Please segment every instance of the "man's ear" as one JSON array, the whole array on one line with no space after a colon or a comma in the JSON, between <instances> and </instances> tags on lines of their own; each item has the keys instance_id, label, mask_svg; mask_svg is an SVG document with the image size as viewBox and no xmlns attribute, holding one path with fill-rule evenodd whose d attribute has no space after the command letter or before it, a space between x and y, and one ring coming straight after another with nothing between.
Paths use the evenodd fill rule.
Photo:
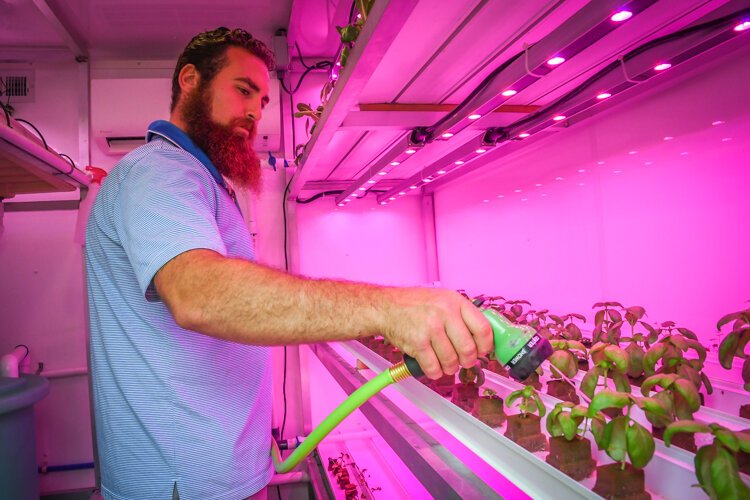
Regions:
<instances>
[{"instance_id":1,"label":"man's ear","mask_svg":"<svg viewBox=\"0 0 750 500\"><path fill-rule=\"evenodd\" d=\"M200 82L200 75L194 64L187 64L179 71L178 80L182 93L189 93L196 88L197 88Z\"/></svg>"}]
</instances>

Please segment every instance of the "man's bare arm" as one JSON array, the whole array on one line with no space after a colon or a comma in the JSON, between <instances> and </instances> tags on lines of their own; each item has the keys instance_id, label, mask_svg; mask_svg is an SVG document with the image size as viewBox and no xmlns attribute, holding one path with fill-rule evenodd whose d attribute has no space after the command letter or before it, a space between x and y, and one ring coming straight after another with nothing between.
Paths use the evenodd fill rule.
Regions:
<instances>
[{"instance_id":1,"label":"man's bare arm","mask_svg":"<svg viewBox=\"0 0 750 500\"><path fill-rule=\"evenodd\" d=\"M468 301L455 292L422 288L390 288L357 283L301 278L245 260L226 258L210 250L191 250L176 257L162 267L155 277L155 288L181 327L216 337L249 344L276 345L352 339L381 333L403 351L417 359L427 376L435 379L444 373L455 373L459 365L468 366L475 364L477 354L484 354L491 349L491 329L482 314Z\"/></svg>"}]
</instances>

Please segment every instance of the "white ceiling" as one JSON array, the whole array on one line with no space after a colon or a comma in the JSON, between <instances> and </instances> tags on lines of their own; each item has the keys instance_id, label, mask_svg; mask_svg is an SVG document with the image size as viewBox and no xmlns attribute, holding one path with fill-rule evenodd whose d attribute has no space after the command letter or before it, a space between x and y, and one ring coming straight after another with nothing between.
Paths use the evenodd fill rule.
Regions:
<instances>
[{"instance_id":1,"label":"white ceiling","mask_svg":"<svg viewBox=\"0 0 750 500\"><path fill-rule=\"evenodd\" d=\"M0 0L0 60L7 59L2 53L12 54L15 49L23 49L25 54L33 54L29 49L65 48L73 52L77 52L73 47L78 46L85 55L94 60L142 59L146 60L175 59L188 41L198 32L222 26L243 28L268 44L277 29L288 27L293 0L147 0Z\"/></svg>"}]
</instances>

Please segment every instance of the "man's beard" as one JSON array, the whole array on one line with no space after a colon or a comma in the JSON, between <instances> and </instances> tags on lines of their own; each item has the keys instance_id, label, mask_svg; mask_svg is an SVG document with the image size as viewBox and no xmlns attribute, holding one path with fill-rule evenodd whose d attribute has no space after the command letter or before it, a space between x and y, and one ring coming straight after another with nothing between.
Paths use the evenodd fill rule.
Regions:
<instances>
[{"instance_id":1,"label":"man's beard","mask_svg":"<svg viewBox=\"0 0 750 500\"><path fill-rule=\"evenodd\" d=\"M261 180L260 160L253 148L253 143L257 132L255 120L250 119L235 119L227 126L217 123L211 119L210 100L211 95L209 89L199 88L186 96L182 114L187 127L186 131L194 143L205 152L208 157L221 174L230 180L235 187L249 188L256 193L260 192ZM250 132L248 136L238 135L235 131L238 126Z\"/></svg>"}]
</instances>

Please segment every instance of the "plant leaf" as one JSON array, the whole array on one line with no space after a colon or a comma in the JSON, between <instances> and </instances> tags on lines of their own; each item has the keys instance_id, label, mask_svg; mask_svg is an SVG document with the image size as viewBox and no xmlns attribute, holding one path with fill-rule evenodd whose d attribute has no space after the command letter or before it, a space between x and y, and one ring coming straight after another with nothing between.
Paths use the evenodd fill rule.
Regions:
<instances>
[{"instance_id":1,"label":"plant leaf","mask_svg":"<svg viewBox=\"0 0 750 500\"><path fill-rule=\"evenodd\" d=\"M641 392L644 396L648 396L652 388L658 385L659 386L665 389L669 388L677 377L676 375L672 374L655 374L647 377L641 385Z\"/></svg>"},{"instance_id":2,"label":"plant leaf","mask_svg":"<svg viewBox=\"0 0 750 500\"><path fill-rule=\"evenodd\" d=\"M716 457L718 446L714 445L710 445L699 448L694 459L696 476L703 490L709 495L711 499L716 499L717 497L711 481L711 464Z\"/></svg>"},{"instance_id":3,"label":"plant leaf","mask_svg":"<svg viewBox=\"0 0 750 500\"><path fill-rule=\"evenodd\" d=\"M580 387L582 392L588 396L588 397L593 399L599 377L599 368L591 368L584 376L581 381Z\"/></svg>"},{"instance_id":4,"label":"plant leaf","mask_svg":"<svg viewBox=\"0 0 750 500\"><path fill-rule=\"evenodd\" d=\"M569 340L568 339L567 344L569 350L576 350L582 352L585 356L587 352L586 348L580 341L576 340Z\"/></svg>"},{"instance_id":5,"label":"plant leaf","mask_svg":"<svg viewBox=\"0 0 750 500\"><path fill-rule=\"evenodd\" d=\"M506 397L505 403L508 408L510 408L513 402L522 397L523 397L523 393L524 389L520 389L518 390L513 392Z\"/></svg>"},{"instance_id":6,"label":"plant leaf","mask_svg":"<svg viewBox=\"0 0 750 500\"><path fill-rule=\"evenodd\" d=\"M563 435L566 439L570 441L576 436L578 428L578 424L571 418L570 414L566 413L561 413L559 416L559 422L563 431Z\"/></svg>"},{"instance_id":7,"label":"plant leaf","mask_svg":"<svg viewBox=\"0 0 750 500\"><path fill-rule=\"evenodd\" d=\"M698 341L698 338L696 334L690 330L686 328L677 328L678 331L684 336L695 341Z\"/></svg>"},{"instance_id":8,"label":"plant leaf","mask_svg":"<svg viewBox=\"0 0 750 500\"><path fill-rule=\"evenodd\" d=\"M667 426L664 432L663 439L667 446L671 446L671 439L674 434L682 432L685 433L710 433L710 429L707 425L691 420L679 420L672 423Z\"/></svg>"},{"instance_id":9,"label":"plant leaf","mask_svg":"<svg viewBox=\"0 0 750 500\"><path fill-rule=\"evenodd\" d=\"M743 363L742 370L742 378L745 383L750 383L750 357L745 359Z\"/></svg>"},{"instance_id":10,"label":"plant leaf","mask_svg":"<svg viewBox=\"0 0 750 500\"><path fill-rule=\"evenodd\" d=\"M734 500L746 499L750 497L750 489L740 480L736 459L729 451L722 447L718 447L716 456L711 463L710 470L711 483L716 492L717 497L721 499Z\"/></svg>"},{"instance_id":11,"label":"plant leaf","mask_svg":"<svg viewBox=\"0 0 750 500\"><path fill-rule=\"evenodd\" d=\"M556 437L561 436L563 432L561 424L558 419L562 411L563 407L563 403L557 403L548 415L546 419L546 427L547 431L551 436Z\"/></svg>"},{"instance_id":12,"label":"plant leaf","mask_svg":"<svg viewBox=\"0 0 750 500\"><path fill-rule=\"evenodd\" d=\"M612 378L615 384L615 388L620 392L629 393L631 392L631 386L629 381L626 376L622 373L615 370L612 374Z\"/></svg>"},{"instance_id":13,"label":"plant leaf","mask_svg":"<svg viewBox=\"0 0 750 500\"><path fill-rule=\"evenodd\" d=\"M723 326L731 321L742 318L742 313L740 312L733 312L735 313L731 313L724 316L718 321L717 326L717 330L721 330L722 326Z\"/></svg>"},{"instance_id":14,"label":"plant leaf","mask_svg":"<svg viewBox=\"0 0 750 500\"><path fill-rule=\"evenodd\" d=\"M739 440L735 433L725 428L721 428L714 431L715 437L727 448L736 453L739 449Z\"/></svg>"},{"instance_id":15,"label":"plant leaf","mask_svg":"<svg viewBox=\"0 0 750 500\"><path fill-rule=\"evenodd\" d=\"M650 422L657 427L664 427L673 421L670 408L661 399L645 397L643 398L636 398L636 404L642 409L643 409L648 420Z\"/></svg>"},{"instance_id":16,"label":"plant leaf","mask_svg":"<svg viewBox=\"0 0 750 500\"><path fill-rule=\"evenodd\" d=\"M605 389L596 394L592 399L588 409L588 415L591 416L595 415L600 410L608 408L622 408L627 405L630 399L628 394L613 391Z\"/></svg>"},{"instance_id":17,"label":"plant leaf","mask_svg":"<svg viewBox=\"0 0 750 500\"><path fill-rule=\"evenodd\" d=\"M610 318L613 322L617 323L622 321L622 316L620 312L616 310L612 309L608 309L608 314Z\"/></svg>"},{"instance_id":18,"label":"plant leaf","mask_svg":"<svg viewBox=\"0 0 750 500\"><path fill-rule=\"evenodd\" d=\"M608 441L605 441L605 430L606 424L603 417L601 415L597 415L591 419L590 424L590 429L598 448L601 450L607 449Z\"/></svg>"},{"instance_id":19,"label":"plant leaf","mask_svg":"<svg viewBox=\"0 0 750 500\"><path fill-rule=\"evenodd\" d=\"M706 356L706 349L700 342L693 340L687 340L686 342L687 346L695 351L698 355L698 359L701 363L705 362Z\"/></svg>"},{"instance_id":20,"label":"plant leaf","mask_svg":"<svg viewBox=\"0 0 750 500\"><path fill-rule=\"evenodd\" d=\"M676 391L687 403L691 411L694 412L698 411L700 407L700 397L698 392L693 383L688 380L681 378L674 380L673 387Z\"/></svg>"},{"instance_id":21,"label":"plant leaf","mask_svg":"<svg viewBox=\"0 0 750 500\"><path fill-rule=\"evenodd\" d=\"M626 430L628 419L624 416L619 416L607 423L605 427L605 434L609 438L605 438L608 443L606 450L606 453L614 460L619 462L625 459L627 452L627 441Z\"/></svg>"},{"instance_id":22,"label":"plant leaf","mask_svg":"<svg viewBox=\"0 0 750 500\"><path fill-rule=\"evenodd\" d=\"M743 432L736 432L736 436L738 440L739 449L746 453L750 453L750 434Z\"/></svg>"},{"instance_id":23,"label":"plant leaf","mask_svg":"<svg viewBox=\"0 0 750 500\"><path fill-rule=\"evenodd\" d=\"M625 351L614 345L607 345L604 350L605 357L615 363L618 369L621 373L625 373L628 369L629 365L629 356Z\"/></svg>"},{"instance_id":24,"label":"plant leaf","mask_svg":"<svg viewBox=\"0 0 750 500\"><path fill-rule=\"evenodd\" d=\"M645 373L649 375L653 375L655 371L655 366L657 362L666 353L667 349L666 344L661 343L651 347L646 353L644 357L643 364L644 369Z\"/></svg>"},{"instance_id":25,"label":"plant leaf","mask_svg":"<svg viewBox=\"0 0 750 500\"><path fill-rule=\"evenodd\" d=\"M599 310L595 315L595 325L600 325L603 323L605 312L605 310Z\"/></svg>"},{"instance_id":26,"label":"plant leaf","mask_svg":"<svg viewBox=\"0 0 750 500\"><path fill-rule=\"evenodd\" d=\"M644 468L650 461L654 455L655 447L655 442L650 432L637 422L632 422L631 426L627 428L626 432L627 444L627 449L631 464L637 468Z\"/></svg>"},{"instance_id":27,"label":"plant leaf","mask_svg":"<svg viewBox=\"0 0 750 500\"><path fill-rule=\"evenodd\" d=\"M559 325L563 325L564 323L563 319L560 317L554 314L549 314L548 317L550 319L554 322Z\"/></svg>"},{"instance_id":28,"label":"plant leaf","mask_svg":"<svg viewBox=\"0 0 750 500\"><path fill-rule=\"evenodd\" d=\"M582 333L578 326L572 323L569 324L565 326L565 330L568 332L569 338L574 340L578 340L582 338Z\"/></svg>"},{"instance_id":29,"label":"plant leaf","mask_svg":"<svg viewBox=\"0 0 750 500\"><path fill-rule=\"evenodd\" d=\"M550 363L567 377L572 378L576 375L578 368L577 362L572 353L566 350L560 350L553 352L549 359Z\"/></svg>"},{"instance_id":30,"label":"plant leaf","mask_svg":"<svg viewBox=\"0 0 750 500\"><path fill-rule=\"evenodd\" d=\"M731 332L722 341L719 347L719 359L722 367L728 370L731 369L734 356L739 343L739 335L735 332Z\"/></svg>"},{"instance_id":31,"label":"plant leaf","mask_svg":"<svg viewBox=\"0 0 750 500\"><path fill-rule=\"evenodd\" d=\"M645 354L643 350L635 343L631 343L625 350L629 357L630 362L627 374L634 378L640 376L643 372L643 361Z\"/></svg>"},{"instance_id":32,"label":"plant leaf","mask_svg":"<svg viewBox=\"0 0 750 500\"><path fill-rule=\"evenodd\" d=\"M546 413L546 408L541 399L538 393L536 391L533 393L533 397L536 403L536 406L540 417L544 417Z\"/></svg>"}]
</instances>

